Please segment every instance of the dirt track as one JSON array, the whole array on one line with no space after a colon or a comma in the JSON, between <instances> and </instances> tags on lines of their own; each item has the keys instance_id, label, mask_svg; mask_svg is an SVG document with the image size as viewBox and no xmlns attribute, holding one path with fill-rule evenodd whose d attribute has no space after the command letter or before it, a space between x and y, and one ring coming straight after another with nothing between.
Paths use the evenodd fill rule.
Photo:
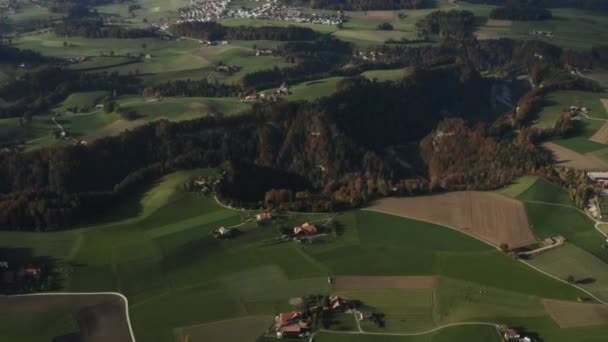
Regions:
<instances>
[{"instance_id":1,"label":"dirt track","mask_svg":"<svg viewBox=\"0 0 608 342\"><path fill-rule=\"evenodd\" d=\"M5 314L18 313L73 312L74 317L80 328L81 342L104 342L108 341L119 342L132 342L125 314L124 302L117 296L101 294L99 295L60 295L38 296L8 297L0 296L0 307Z\"/></svg>"},{"instance_id":2,"label":"dirt track","mask_svg":"<svg viewBox=\"0 0 608 342\"><path fill-rule=\"evenodd\" d=\"M608 324L608 308L606 305L586 303L569 302L553 300L543 300L543 302L545 309L551 317L562 328L569 328Z\"/></svg>"},{"instance_id":3,"label":"dirt track","mask_svg":"<svg viewBox=\"0 0 608 342\"><path fill-rule=\"evenodd\" d=\"M596 157L590 154L581 154L559 145L550 142L542 144L542 146L552 152L557 165L569 167L580 170L595 171L600 171L605 170L608 166Z\"/></svg>"},{"instance_id":4,"label":"dirt track","mask_svg":"<svg viewBox=\"0 0 608 342\"><path fill-rule=\"evenodd\" d=\"M454 192L444 194L428 196L399 198L389 198L378 200L367 209L452 227L474 236L495 246L506 243L511 247L519 247L531 244L536 242L530 228L525 210L521 202L507 198L495 193L487 192Z\"/></svg>"},{"instance_id":5,"label":"dirt track","mask_svg":"<svg viewBox=\"0 0 608 342\"><path fill-rule=\"evenodd\" d=\"M337 276L335 279L335 291L363 290L386 289L431 289L436 287L437 279L433 276Z\"/></svg>"}]
</instances>

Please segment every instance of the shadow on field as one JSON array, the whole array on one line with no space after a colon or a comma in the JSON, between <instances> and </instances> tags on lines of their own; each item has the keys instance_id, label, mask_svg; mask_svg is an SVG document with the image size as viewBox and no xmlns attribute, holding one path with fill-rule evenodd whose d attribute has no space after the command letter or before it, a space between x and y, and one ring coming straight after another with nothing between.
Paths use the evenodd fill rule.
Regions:
<instances>
[{"instance_id":1,"label":"shadow on field","mask_svg":"<svg viewBox=\"0 0 608 342\"><path fill-rule=\"evenodd\" d=\"M155 186L160 183L160 179L151 183L136 186L126 195L112 202L112 205L105 207L98 207L96 212L89 215L82 215L86 218L81 223L84 225L92 225L105 224L122 221L131 218L135 218L143 212L143 207L141 202L146 193Z\"/></svg>"}]
</instances>

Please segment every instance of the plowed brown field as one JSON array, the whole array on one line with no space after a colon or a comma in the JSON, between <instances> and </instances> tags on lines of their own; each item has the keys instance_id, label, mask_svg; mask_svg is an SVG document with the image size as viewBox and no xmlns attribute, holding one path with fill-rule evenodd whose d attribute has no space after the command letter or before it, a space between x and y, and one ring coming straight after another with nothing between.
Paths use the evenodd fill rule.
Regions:
<instances>
[{"instance_id":1,"label":"plowed brown field","mask_svg":"<svg viewBox=\"0 0 608 342\"><path fill-rule=\"evenodd\" d=\"M454 228L496 246L506 242L510 247L519 247L531 244L536 242L535 238L530 229L525 210L521 202L507 198L495 193L485 192L454 192L438 195L402 198L388 198L379 200L371 205L368 210L376 211L433 223Z\"/></svg>"}]
</instances>

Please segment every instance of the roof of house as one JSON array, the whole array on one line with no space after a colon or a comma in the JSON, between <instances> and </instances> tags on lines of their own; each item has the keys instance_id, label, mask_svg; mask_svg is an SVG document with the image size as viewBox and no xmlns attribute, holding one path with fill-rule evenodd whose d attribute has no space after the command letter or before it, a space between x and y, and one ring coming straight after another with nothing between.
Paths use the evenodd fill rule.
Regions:
<instances>
[{"instance_id":1,"label":"roof of house","mask_svg":"<svg viewBox=\"0 0 608 342\"><path fill-rule=\"evenodd\" d=\"M286 326L281 328L281 330L283 333L288 332L293 333L297 333L301 332L301 328L302 329L299 325L294 325L290 326Z\"/></svg>"},{"instance_id":2,"label":"roof of house","mask_svg":"<svg viewBox=\"0 0 608 342\"><path fill-rule=\"evenodd\" d=\"M597 179L601 179L608 178L608 172L588 172L589 179L590 178L594 180Z\"/></svg>"},{"instance_id":3,"label":"roof of house","mask_svg":"<svg viewBox=\"0 0 608 342\"><path fill-rule=\"evenodd\" d=\"M292 311L290 312L284 312L279 314L279 320L278 318L279 323L284 324L287 322L288 322L300 317L301 315L301 313L296 311Z\"/></svg>"},{"instance_id":4,"label":"roof of house","mask_svg":"<svg viewBox=\"0 0 608 342\"><path fill-rule=\"evenodd\" d=\"M316 233L317 231L317 227L309 223L304 223L301 227L305 232L312 233Z\"/></svg>"}]
</instances>

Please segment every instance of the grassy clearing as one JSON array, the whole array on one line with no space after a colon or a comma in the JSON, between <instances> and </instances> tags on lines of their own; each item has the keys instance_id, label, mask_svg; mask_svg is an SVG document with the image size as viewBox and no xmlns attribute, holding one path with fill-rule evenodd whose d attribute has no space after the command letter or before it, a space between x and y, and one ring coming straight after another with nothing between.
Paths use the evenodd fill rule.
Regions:
<instances>
[{"instance_id":1,"label":"grassy clearing","mask_svg":"<svg viewBox=\"0 0 608 342\"><path fill-rule=\"evenodd\" d=\"M608 265L596 257L572 244L571 244L542 253L528 261L533 265L561 279L566 279L570 276L573 276L577 285L582 287L595 295L602 300L608 301Z\"/></svg>"},{"instance_id":2,"label":"grassy clearing","mask_svg":"<svg viewBox=\"0 0 608 342\"><path fill-rule=\"evenodd\" d=\"M546 99L547 103L543 109L539 114L539 120L536 126L540 128L549 128L553 127L563 111L572 106L586 107L590 109L589 116L596 118L608 118L608 115L599 99L606 97L606 93L595 93L580 91L559 91L550 94ZM582 126L580 131L567 138L555 140L554 142L565 147L580 153L585 153L595 151L606 147L606 145L588 140L604 123L604 121L592 120L581 118L580 122Z\"/></svg>"},{"instance_id":3,"label":"grassy clearing","mask_svg":"<svg viewBox=\"0 0 608 342\"><path fill-rule=\"evenodd\" d=\"M374 80L374 79L382 81L397 81L403 79L405 75L404 69L400 68L398 69L392 69L374 70L363 72L361 75L369 79Z\"/></svg>"},{"instance_id":4,"label":"grassy clearing","mask_svg":"<svg viewBox=\"0 0 608 342\"><path fill-rule=\"evenodd\" d=\"M306 100L311 101L322 97L329 96L335 92L337 83L343 79L343 77L330 77L328 78L320 79L316 80L293 85L290 87L292 94L282 97L283 100L290 101ZM268 89L262 92L269 93L274 93L279 89L278 88Z\"/></svg>"},{"instance_id":5,"label":"grassy clearing","mask_svg":"<svg viewBox=\"0 0 608 342\"><path fill-rule=\"evenodd\" d=\"M535 176L524 176L517 179L511 184L497 191L499 193L505 196L512 198L516 198L525 192L536 183L539 178Z\"/></svg>"}]
</instances>

